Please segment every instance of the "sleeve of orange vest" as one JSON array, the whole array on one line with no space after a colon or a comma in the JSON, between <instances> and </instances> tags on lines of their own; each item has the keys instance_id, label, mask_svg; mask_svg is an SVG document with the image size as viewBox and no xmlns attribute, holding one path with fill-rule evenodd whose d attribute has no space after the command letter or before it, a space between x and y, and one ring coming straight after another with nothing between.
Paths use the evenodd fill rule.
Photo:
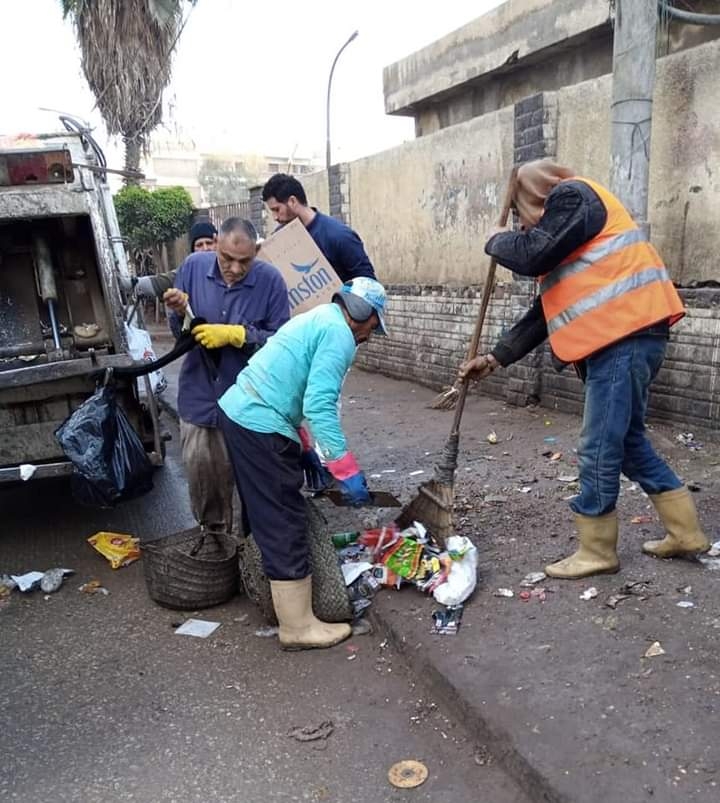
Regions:
<instances>
[{"instance_id":1,"label":"sleeve of orange vest","mask_svg":"<svg viewBox=\"0 0 720 803\"><path fill-rule=\"evenodd\" d=\"M486 243L485 251L502 265L523 276L536 277L550 272L574 251L601 231L606 221L606 209L596 194L587 184L577 181L568 181L560 184L551 191L546 200L544 213L538 224L527 231L498 233Z\"/></svg>"},{"instance_id":2,"label":"sleeve of orange vest","mask_svg":"<svg viewBox=\"0 0 720 803\"><path fill-rule=\"evenodd\" d=\"M546 323L539 296L528 311L505 333L501 337L491 352L500 365L505 367L518 361L544 342L548 336Z\"/></svg>"}]
</instances>

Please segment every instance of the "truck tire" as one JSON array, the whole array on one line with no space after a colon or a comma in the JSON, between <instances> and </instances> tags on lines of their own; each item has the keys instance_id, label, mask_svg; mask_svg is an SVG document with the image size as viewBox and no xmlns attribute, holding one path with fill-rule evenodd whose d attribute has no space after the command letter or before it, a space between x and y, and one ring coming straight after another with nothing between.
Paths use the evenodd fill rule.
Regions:
<instances>
[{"instance_id":1,"label":"truck tire","mask_svg":"<svg viewBox=\"0 0 720 803\"><path fill-rule=\"evenodd\" d=\"M336 551L332 543L326 519L309 498L306 502L308 524L307 533L313 584L313 611L322 621L335 622L349 621L352 617L352 610ZM263 616L270 625L277 625L277 620L272 601L269 581L264 572L260 550L251 534L242 540L239 558L240 577L247 595L259 608Z\"/></svg>"}]
</instances>

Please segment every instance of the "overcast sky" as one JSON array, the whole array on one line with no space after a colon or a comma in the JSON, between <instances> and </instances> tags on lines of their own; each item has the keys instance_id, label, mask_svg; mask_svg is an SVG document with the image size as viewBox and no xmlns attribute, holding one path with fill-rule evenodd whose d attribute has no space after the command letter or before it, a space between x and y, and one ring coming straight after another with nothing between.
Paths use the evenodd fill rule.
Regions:
<instances>
[{"instance_id":1,"label":"overcast sky","mask_svg":"<svg viewBox=\"0 0 720 803\"><path fill-rule=\"evenodd\" d=\"M499 5L501 0L360 0L353 2L334 0L247 2L243 0L199 0L191 14L175 55L173 80L165 96L178 126L204 150L254 151L266 154L324 157L326 88L330 65L338 49L355 28L361 33L342 55L333 80L332 117L333 160L356 159L413 138L413 120L384 115L381 69ZM68 111L99 125L101 120L81 71L79 54L70 22L63 22L59 0L24 0L20 3L0 3L0 30L4 32L0 61L3 78L0 134L56 129L56 116L38 109L42 106Z\"/></svg>"}]
</instances>

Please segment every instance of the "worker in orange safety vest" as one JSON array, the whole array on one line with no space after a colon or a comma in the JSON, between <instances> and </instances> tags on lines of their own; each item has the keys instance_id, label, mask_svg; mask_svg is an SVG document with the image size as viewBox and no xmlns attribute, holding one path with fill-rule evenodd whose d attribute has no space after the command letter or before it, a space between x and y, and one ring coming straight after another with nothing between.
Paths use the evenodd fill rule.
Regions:
<instances>
[{"instance_id":1,"label":"worker in orange safety vest","mask_svg":"<svg viewBox=\"0 0 720 803\"><path fill-rule=\"evenodd\" d=\"M548 339L555 361L562 366L573 362L585 385L583 426L577 451L581 491L571 501L579 537L579 547L573 555L544 568L548 576L569 579L617 571L618 519L616 509L621 474L638 483L649 496L665 528L665 538L644 543L642 551L657 557L689 556L707 551L710 543L702 531L690 491L652 447L645 430L649 387L663 363L670 327L684 316L684 306L660 257L620 201L601 185L547 159L525 164L518 170L513 199L521 230L494 229L484 249L502 265L521 275L537 278L539 294L529 312L504 334L491 352L464 363L459 376L482 380L499 367L511 365Z\"/></svg>"}]
</instances>

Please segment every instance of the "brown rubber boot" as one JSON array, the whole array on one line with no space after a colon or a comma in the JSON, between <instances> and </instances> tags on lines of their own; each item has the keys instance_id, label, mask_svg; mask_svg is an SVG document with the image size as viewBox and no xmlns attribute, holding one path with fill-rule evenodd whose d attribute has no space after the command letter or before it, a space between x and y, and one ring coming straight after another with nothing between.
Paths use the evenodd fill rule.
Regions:
<instances>
[{"instance_id":1,"label":"brown rubber boot","mask_svg":"<svg viewBox=\"0 0 720 803\"><path fill-rule=\"evenodd\" d=\"M352 630L349 624L344 623L334 624L324 622L316 618L312 610L312 578L309 576L301 580L270 581L273 603L279 624L279 638L282 649L295 650L330 647L343 641L351 635Z\"/></svg>"},{"instance_id":2,"label":"brown rubber boot","mask_svg":"<svg viewBox=\"0 0 720 803\"><path fill-rule=\"evenodd\" d=\"M647 554L662 558L681 556L691 556L709 551L710 543L701 528L693 499L688 488L684 486L681 488L649 496L667 532L664 539L645 542L641 550Z\"/></svg>"},{"instance_id":3,"label":"brown rubber boot","mask_svg":"<svg viewBox=\"0 0 720 803\"><path fill-rule=\"evenodd\" d=\"M618 524L616 510L599 517L592 517L579 514L575 515L580 545L577 551L569 557L545 567L545 572L549 577L567 579L576 579L598 574L618 572L619 566L616 550L618 535Z\"/></svg>"}]
</instances>

